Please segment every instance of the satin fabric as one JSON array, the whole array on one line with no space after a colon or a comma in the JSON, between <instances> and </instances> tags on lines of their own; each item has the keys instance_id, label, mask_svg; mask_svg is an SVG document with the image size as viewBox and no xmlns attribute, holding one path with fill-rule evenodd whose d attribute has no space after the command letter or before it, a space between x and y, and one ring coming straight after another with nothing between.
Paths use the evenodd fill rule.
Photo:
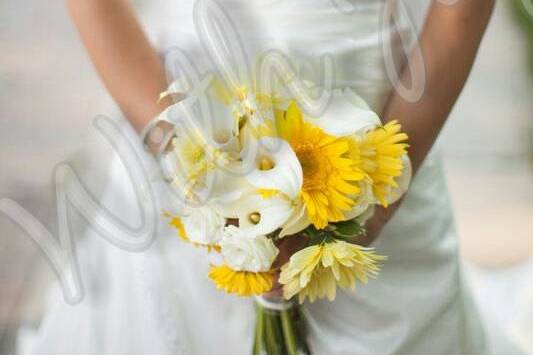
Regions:
<instances>
[{"instance_id":1,"label":"satin fabric","mask_svg":"<svg viewBox=\"0 0 533 355\"><path fill-rule=\"evenodd\" d=\"M253 301L220 293L206 277L209 259L205 252L186 245L162 222L156 240L146 252L131 253L112 246L89 229L78 247L78 256L87 296L79 306L65 305L57 286L50 294L50 308L39 330L34 334L28 331L21 334L21 354L126 354L130 355L151 354L250 354L254 320ZM309 343L314 354L373 354L388 355L464 354L473 355L486 353L482 329L462 278L456 236L442 168L437 153L432 152L415 178L402 206L373 245L378 253L389 256L379 277L353 291L339 291L335 302L321 301L303 306L309 327ZM402 52L400 37L412 40L417 32L405 24L384 22L383 13L384 1L363 0L343 2L355 6L350 13L342 13L330 0L219 0L222 6L235 24L251 59L267 49L281 50L296 63L302 79L317 81L320 71L319 56L327 54L335 60L335 87L353 87L377 112L381 110L392 89L391 81L385 69L383 47L387 46L394 53ZM193 20L193 1L158 0L140 4L141 19L150 37L163 55L178 46L191 56L199 68L209 68L211 63L198 39ZM102 197L109 209L120 214L124 220L134 223L139 219L127 174L117 159L113 157L106 192ZM162 182L156 184L159 206L163 209L172 206ZM155 169L153 160L142 152L148 167ZM113 156L109 148L101 147L107 152L98 156ZM124 128L136 140L130 127L123 122Z\"/></svg>"}]
</instances>

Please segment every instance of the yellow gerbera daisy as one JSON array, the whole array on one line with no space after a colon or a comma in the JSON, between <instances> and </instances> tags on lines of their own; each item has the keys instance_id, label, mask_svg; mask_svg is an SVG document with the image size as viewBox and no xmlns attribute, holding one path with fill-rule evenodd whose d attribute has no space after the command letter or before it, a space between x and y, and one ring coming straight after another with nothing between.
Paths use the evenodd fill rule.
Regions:
<instances>
[{"instance_id":1,"label":"yellow gerbera daisy","mask_svg":"<svg viewBox=\"0 0 533 355\"><path fill-rule=\"evenodd\" d=\"M330 222L334 222L344 220L344 212L351 210L354 205L353 196L359 192L356 182L364 178L365 174L361 171L349 155L349 140L345 138L340 138L327 134L320 128L303 120L302 113L296 102L291 102L287 111L276 111L276 126L279 136L289 142L297 157L302 167L303 173L303 184L301 194L304 203L310 220L317 229L322 229Z\"/></svg>"},{"instance_id":2,"label":"yellow gerbera daisy","mask_svg":"<svg viewBox=\"0 0 533 355\"><path fill-rule=\"evenodd\" d=\"M372 181L373 190L374 194L382 205L388 207L387 197L392 189L398 187L397 183L395 179L401 176L404 166L402 160L402 156L407 153L408 144L406 142L408 138L407 134L400 132L402 126L396 121L390 121L385 125L367 133L365 137L360 142L360 144L353 144L351 149L357 146L359 154L361 158L361 167L368 175Z\"/></svg>"},{"instance_id":3,"label":"yellow gerbera daisy","mask_svg":"<svg viewBox=\"0 0 533 355\"><path fill-rule=\"evenodd\" d=\"M379 260L385 260L384 256L377 255L373 250L342 241L333 241L308 247L294 254L290 259L288 263L283 266L279 280L283 287L284 298L289 299L297 294L300 304L307 298L313 303L315 299L327 297L330 301L335 298L337 285L345 289L355 289L357 280L364 283L368 282L368 277L375 277L380 269Z\"/></svg>"},{"instance_id":4,"label":"yellow gerbera daisy","mask_svg":"<svg viewBox=\"0 0 533 355\"><path fill-rule=\"evenodd\" d=\"M236 271L224 264L220 266L211 266L208 276L215 283L217 288L225 290L228 293L236 294L242 296L260 295L272 289L274 276L273 271L263 272Z\"/></svg>"}]
</instances>

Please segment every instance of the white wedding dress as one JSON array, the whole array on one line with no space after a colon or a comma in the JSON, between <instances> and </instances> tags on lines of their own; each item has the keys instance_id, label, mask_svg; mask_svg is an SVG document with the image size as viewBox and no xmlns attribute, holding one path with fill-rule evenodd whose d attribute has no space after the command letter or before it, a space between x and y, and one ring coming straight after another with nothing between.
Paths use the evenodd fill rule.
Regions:
<instances>
[{"instance_id":1,"label":"white wedding dress","mask_svg":"<svg viewBox=\"0 0 533 355\"><path fill-rule=\"evenodd\" d=\"M20 354L59 355L106 355L247 354L251 352L254 321L253 301L225 294L217 290L207 278L208 260L205 252L182 243L168 227L162 226L153 244L144 252L132 253L113 246L90 229L76 247L86 296L80 304L72 306L65 303L57 285L50 292L49 308L39 329L34 334L20 333ZM432 151L415 178L402 206L374 244L378 252L388 256L379 278L359 287L356 292L341 291L334 302L320 301L303 306L309 329L309 343L313 354L445 355L456 354L474 355L487 353L482 328L463 282L456 236L442 168L436 154ZM296 63L304 79L317 80L321 55L330 55L335 61L335 86L352 87L379 113L392 88L386 71L383 56L384 45L396 52L401 48L398 36L409 30L400 23L392 24L382 17L385 0L218 0L237 28L251 58L261 50L274 48L282 51ZM193 0L156 0L139 4L139 11L147 32L163 54L176 45L189 53L199 67L208 66L207 55L196 37L193 21ZM127 174L117 159L112 159L103 203L128 223L137 223L139 214ZM158 197L160 209L170 208L164 192L160 192ZM110 148L100 147L108 153L99 154L97 161L110 154ZM153 167L150 156L144 154L145 163ZM131 129L123 122L124 127L134 139ZM81 174L91 187L91 179ZM160 182L153 187L161 191Z\"/></svg>"}]
</instances>

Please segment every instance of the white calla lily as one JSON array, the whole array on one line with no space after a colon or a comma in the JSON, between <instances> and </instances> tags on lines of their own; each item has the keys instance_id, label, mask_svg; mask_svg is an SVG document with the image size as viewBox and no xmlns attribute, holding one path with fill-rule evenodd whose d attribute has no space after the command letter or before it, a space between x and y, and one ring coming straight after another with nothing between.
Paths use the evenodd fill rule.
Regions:
<instances>
[{"instance_id":1,"label":"white calla lily","mask_svg":"<svg viewBox=\"0 0 533 355\"><path fill-rule=\"evenodd\" d=\"M282 228L279 235L280 238L300 232L309 226L311 223L308 217L305 206L301 200L299 200L296 206L293 207L292 212L287 221Z\"/></svg>"},{"instance_id":2,"label":"white calla lily","mask_svg":"<svg viewBox=\"0 0 533 355\"><path fill-rule=\"evenodd\" d=\"M212 187L208 192L205 201L211 205L231 204L235 202L245 194L249 185L245 179L235 174L231 170L221 169L217 169L213 175Z\"/></svg>"},{"instance_id":3,"label":"white calla lily","mask_svg":"<svg viewBox=\"0 0 533 355\"><path fill-rule=\"evenodd\" d=\"M293 207L291 201L281 194L276 194L267 198L263 197L258 193L248 193L233 203L231 204L222 204L216 207L221 213L228 218L235 218L239 220L239 228L246 233L251 235L268 234L280 228L288 219L292 213Z\"/></svg>"},{"instance_id":4,"label":"white calla lily","mask_svg":"<svg viewBox=\"0 0 533 355\"><path fill-rule=\"evenodd\" d=\"M271 189L280 191L292 199L297 197L301 189L303 181L303 175L302 168L294 152L289 144L283 139L266 137L258 140L256 145L257 151L254 157L253 164L250 171L245 177L250 184L260 189Z\"/></svg>"},{"instance_id":5,"label":"white calla lily","mask_svg":"<svg viewBox=\"0 0 533 355\"><path fill-rule=\"evenodd\" d=\"M221 253L226 264L232 269L236 271L263 272L269 271L279 251L275 246L272 240L263 235L251 235L246 233L238 227L232 226L228 226L224 228L224 235L220 243Z\"/></svg>"},{"instance_id":6,"label":"white calla lily","mask_svg":"<svg viewBox=\"0 0 533 355\"><path fill-rule=\"evenodd\" d=\"M339 137L344 136L350 136L355 134L372 128L380 124L379 116L373 111L369 107L364 100L349 88L332 91L331 100L325 111L321 114L319 118L307 118L308 121L319 127L325 132L331 135Z\"/></svg>"},{"instance_id":7,"label":"white calla lily","mask_svg":"<svg viewBox=\"0 0 533 355\"><path fill-rule=\"evenodd\" d=\"M194 135L195 131L201 133L206 143L217 149L225 151L237 151L238 148L236 136L238 132L235 132L236 120L227 106L215 98L208 96L197 97L190 96L185 99L171 106L172 108L171 115L177 117L173 120L177 122L178 130L181 134L178 136L189 135L191 130Z\"/></svg>"},{"instance_id":8,"label":"white calla lily","mask_svg":"<svg viewBox=\"0 0 533 355\"><path fill-rule=\"evenodd\" d=\"M239 135L238 128L239 117L230 106L217 95L211 95L209 98L209 108L211 111L210 116L213 120L207 124L209 124L213 132L213 138L215 142L221 145L227 145L228 143L232 143L238 139L234 138Z\"/></svg>"}]
</instances>

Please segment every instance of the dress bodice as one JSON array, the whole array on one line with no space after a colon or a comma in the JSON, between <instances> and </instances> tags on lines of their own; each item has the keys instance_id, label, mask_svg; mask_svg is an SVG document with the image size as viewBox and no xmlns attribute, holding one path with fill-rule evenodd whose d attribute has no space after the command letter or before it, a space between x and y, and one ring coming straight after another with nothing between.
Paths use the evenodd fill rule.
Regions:
<instances>
[{"instance_id":1,"label":"dress bodice","mask_svg":"<svg viewBox=\"0 0 533 355\"><path fill-rule=\"evenodd\" d=\"M212 6L219 5L236 31L239 43L245 48L248 58L252 61L259 55L273 49L284 53L296 67L302 79L320 82L322 73L323 61L326 56L333 60L334 87L351 86L376 110L380 110L390 90L392 81L384 67L384 61L396 57L413 37L408 26L403 22L395 2L378 0L211 0ZM195 63L201 67L210 68L209 61L198 28L200 21L199 17L211 12L194 11L199 1L189 0L185 1L155 0L139 8L149 36L163 54L170 48L178 47L193 58ZM224 34L232 45L236 44L235 36Z\"/></svg>"}]
</instances>

